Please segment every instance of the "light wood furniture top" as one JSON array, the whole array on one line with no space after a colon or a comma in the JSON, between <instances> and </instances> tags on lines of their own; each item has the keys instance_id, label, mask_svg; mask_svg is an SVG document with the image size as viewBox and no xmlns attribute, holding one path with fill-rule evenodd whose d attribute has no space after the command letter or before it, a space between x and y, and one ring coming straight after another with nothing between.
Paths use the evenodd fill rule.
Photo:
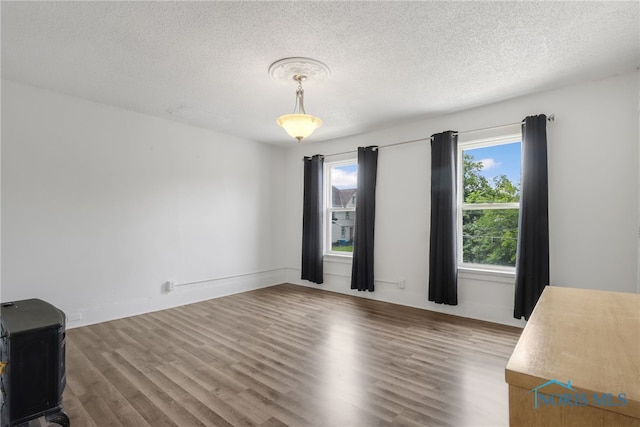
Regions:
<instances>
[{"instance_id":1,"label":"light wood furniture top","mask_svg":"<svg viewBox=\"0 0 640 427\"><path fill-rule=\"evenodd\" d=\"M589 406L599 410L613 412L613 416L631 417L632 425L640 418L640 295L636 294L556 287L546 287L506 367L506 380L510 387L510 398L514 399L513 391L520 392L520 398L524 398L524 394L553 378L566 384L569 379L573 388L579 393L594 394L610 393L616 398L619 393L626 393L626 404L622 406ZM552 385L542 390L548 394L562 394L568 391L560 386ZM533 409L533 392L527 395L528 405ZM585 408L574 407L576 413Z\"/></svg>"}]
</instances>

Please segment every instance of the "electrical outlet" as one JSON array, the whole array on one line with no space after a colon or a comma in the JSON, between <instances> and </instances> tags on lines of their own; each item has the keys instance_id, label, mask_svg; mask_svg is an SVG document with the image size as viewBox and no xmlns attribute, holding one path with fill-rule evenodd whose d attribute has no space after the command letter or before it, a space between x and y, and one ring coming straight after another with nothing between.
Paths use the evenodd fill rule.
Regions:
<instances>
[{"instance_id":1,"label":"electrical outlet","mask_svg":"<svg viewBox=\"0 0 640 427\"><path fill-rule=\"evenodd\" d=\"M399 279L398 282L398 288L400 289L404 289L405 287L405 280L403 279Z\"/></svg>"},{"instance_id":2,"label":"electrical outlet","mask_svg":"<svg viewBox=\"0 0 640 427\"><path fill-rule=\"evenodd\" d=\"M171 292L175 291L175 283L172 281L167 281L166 284L166 288L167 292Z\"/></svg>"}]
</instances>

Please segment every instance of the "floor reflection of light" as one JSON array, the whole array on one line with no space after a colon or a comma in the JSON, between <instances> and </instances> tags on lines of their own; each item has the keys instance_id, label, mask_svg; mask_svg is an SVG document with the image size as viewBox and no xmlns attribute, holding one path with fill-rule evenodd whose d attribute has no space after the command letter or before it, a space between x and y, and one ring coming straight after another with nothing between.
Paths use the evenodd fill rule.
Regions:
<instances>
[{"instance_id":1,"label":"floor reflection of light","mask_svg":"<svg viewBox=\"0 0 640 427\"><path fill-rule=\"evenodd\" d=\"M323 400L328 406L325 411L330 421L341 424L357 422L358 418L357 407L361 404L363 386L361 382L361 374L360 367L364 361L358 361L358 332L354 326L351 319L332 319L327 338L327 343L323 361L324 366L323 371L324 376Z\"/></svg>"},{"instance_id":2,"label":"floor reflection of light","mask_svg":"<svg viewBox=\"0 0 640 427\"><path fill-rule=\"evenodd\" d=\"M504 379L504 367L502 363L482 354L460 354L458 365L461 371L457 377L459 381L455 389L455 394L459 404L464 406L466 410L458 412L456 421L463 425L472 425L477 424L477 415L481 413L484 420L495 419L495 425L508 425L508 388ZM478 365L483 365L483 370L478 369ZM491 372L486 372L489 367L493 368ZM493 421L490 425L494 425Z\"/></svg>"}]
</instances>

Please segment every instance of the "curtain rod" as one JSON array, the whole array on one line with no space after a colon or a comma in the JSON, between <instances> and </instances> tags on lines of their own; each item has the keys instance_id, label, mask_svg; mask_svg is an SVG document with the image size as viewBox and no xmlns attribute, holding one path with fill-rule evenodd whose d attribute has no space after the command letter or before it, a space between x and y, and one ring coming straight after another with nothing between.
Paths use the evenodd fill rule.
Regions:
<instances>
[{"instance_id":1,"label":"curtain rod","mask_svg":"<svg viewBox=\"0 0 640 427\"><path fill-rule=\"evenodd\" d=\"M489 127L477 129L467 130L465 131L455 132L454 135L458 135L462 134L479 132L482 131L499 129L523 124L525 120L522 120L522 121L514 123L508 124ZM547 118L548 123L549 122L554 122L555 120L555 116L554 114L550 114Z\"/></svg>"},{"instance_id":2,"label":"curtain rod","mask_svg":"<svg viewBox=\"0 0 640 427\"><path fill-rule=\"evenodd\" d=\"M383 148L395 146L405 144L423 141L431 139L429 138L431 137L427 137L425 138L421 138L407 141L403 141L389 144L385 145L378 146L377 145L378 149ZM357 150L351 150L349 151L348 151L323 155L323 157L328 157L341 155L346 154L357 153Z\"/></svg>"},{"instance_id":3,"label":"curtain rod","mask_svg":"<svg viewBox=\"0 0 640 427\"><path fill-rule=\"evenodd\" d=\"M518 125L524 123L524 119L522 121L514 123L483 128L456 132L453 134L457 135L469 133L473 133L482 131L493 130ZM433 137L426 137L412 140L404 141L383 145L379 145L377 149L383 148L412 143L429 140ZM341 155L346 154L357 153L357 149L348 151L323 155L323 157L328 157ZM547 118L547 122L555 122L555 114L550 114ZM302 160L304 161L304 157Z\"/></svg>"}]
</instances>

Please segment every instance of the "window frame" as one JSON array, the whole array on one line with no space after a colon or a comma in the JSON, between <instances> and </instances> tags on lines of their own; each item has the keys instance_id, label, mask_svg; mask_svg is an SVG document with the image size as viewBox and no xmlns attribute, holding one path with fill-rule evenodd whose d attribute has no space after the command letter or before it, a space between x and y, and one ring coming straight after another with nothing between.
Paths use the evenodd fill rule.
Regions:
<instances>
[{"instance_id":1,"label":"window frame","mask_svg":"<svg viewBox=\"0 0 640 427\"><path fill-rule=\"evenodd\" d=\"M324 213L323 218L324 246L323 255L335 256L347 258L352 258L354 252L340 251L335 251L331 250L332 246L331 235L332 216L334 212L353 212L353 215L350 214L352 220L355 221L355 217L356 207L336 208L332 207L332 193L331 172L333 168L343 166L358 165L357 157L352 157L341 160L338 160L324 163L324 192L323 201ZM356 188L357 191L357 183Z\"/></svg>"},{"instance_id":2,"label":"window frame","mask_svg":"<svg viewBox=\"0 0 640 427\"><path fill-rule=\"evenodd\" d=\"M519 213L521 202L499 203L480 203L468 204L464 203L464 172L463 168L464 164L464 151L472 149L488 147L513 143L518 143L522 144L522 133L519 131L497 136L466 140L468 141L458 141L457 152L456 178L457 192L457 210L456 214L457 228L457 247L456 262L458 270L496 272L515 274L515 266L505 266L490 264L466 263L463 260L463 215L465 210L491 210L518 209ZM522 166L522 151L520 161Z\"/></svg>"}]
</instances>

